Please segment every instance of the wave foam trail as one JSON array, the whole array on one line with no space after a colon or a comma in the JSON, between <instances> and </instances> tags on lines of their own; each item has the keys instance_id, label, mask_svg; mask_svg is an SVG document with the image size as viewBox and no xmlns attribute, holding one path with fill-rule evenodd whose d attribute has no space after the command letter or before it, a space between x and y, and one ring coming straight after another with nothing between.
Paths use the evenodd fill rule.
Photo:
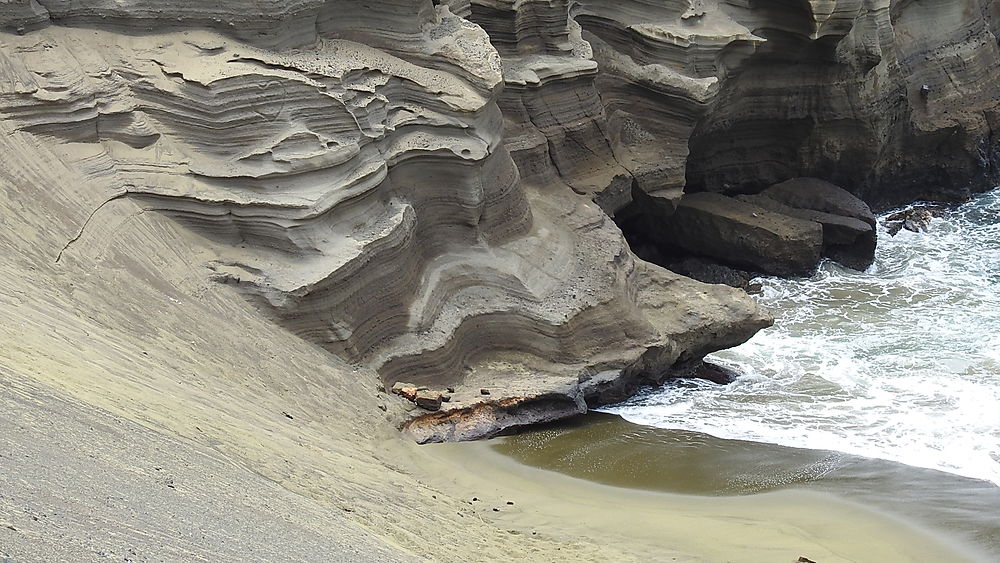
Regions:
<instances>
[{"instance_id":1,"label":"wave foam trail","mask_svg":"<svg viewBox=\"0 0 1000 563\"><path fill-rule=\"evenodd\" d=\"M747 374L727 387L701 381L683 381L647 392L609 410L635 423L704 432L722 438L768 442L787 446L832 450L901 462L1000 483L1000 189L942 213L925 233L903 231L892 237L882 227L875 264L865 272L852 271L826 261L810 279L763 278L762 302L776 315L775 327L762 331L745 344L710 358Z\"/></svg>"}]
</instances>

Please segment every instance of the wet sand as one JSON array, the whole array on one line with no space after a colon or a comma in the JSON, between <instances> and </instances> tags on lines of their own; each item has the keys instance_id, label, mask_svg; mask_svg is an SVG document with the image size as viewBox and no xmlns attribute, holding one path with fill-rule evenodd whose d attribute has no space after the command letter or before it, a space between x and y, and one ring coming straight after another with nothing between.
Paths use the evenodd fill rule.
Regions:
<instances>
[{"instance_id":1,"label":"wet sand","mask_svg":"<svg viewBox=\"0 0 1000 563\"><path fill-rule=\"evenodd\" d=\"M793 561L801 555L817 561L994 561L1000 547L1000 490L988 483L893 463L828 452L722 440L690 432L673 432L632 425L615 416L594 414L568 422L487 443L435 446L455 469L450 473L496 480L499 488L528 502L511 521L572 534L575 528L609 534L635 544L666 545L679 552L675 557L709 561ZM470 477L454 479L465 484Z\"/></svg>"}]
</instances>

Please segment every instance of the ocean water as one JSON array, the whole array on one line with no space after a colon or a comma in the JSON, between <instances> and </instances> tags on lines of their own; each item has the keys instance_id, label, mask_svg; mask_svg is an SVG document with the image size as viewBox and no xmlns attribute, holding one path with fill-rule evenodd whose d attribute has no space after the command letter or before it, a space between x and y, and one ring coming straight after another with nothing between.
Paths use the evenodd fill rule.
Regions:
<instances>
[{"instance_id":1,"label":"ocean water","mask_svg":"<svg viewBox=\"0 0 1000 563\"><path fill-rule=\"evenodd\" d=\"M810 279L763 278L760 300L774 315L777 322L742 346L710 356L712 361L735 368L745 375L726 387L699 380L681 381L643 393L622 404L604 410L645 426L698 432L721 438L838 452L948 472L1000 484L1000 193L999 189L966 204L943 210L925 233L902 231L890 237L881 219L876 261L866 272L856 272L827 261Z\"/></svg>"}]
</instances>

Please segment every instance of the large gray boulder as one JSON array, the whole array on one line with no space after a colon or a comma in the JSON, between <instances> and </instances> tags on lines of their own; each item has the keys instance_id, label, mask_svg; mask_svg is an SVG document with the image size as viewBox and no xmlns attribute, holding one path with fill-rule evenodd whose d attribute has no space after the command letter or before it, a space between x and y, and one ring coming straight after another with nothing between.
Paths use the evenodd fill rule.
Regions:
<instances>
[{"instance_id":1,"label":"large gray boulder","mask_svg":"<svg viewBox=\"0 0 1000 563\"><path fill-rule=\"evenodd\" d=\"M863 270L872 264L876 242L875 217L865 203L844 189L819 179L797 178L770 187L757 194L732 197L706 192L686 194L678 201L676 211L653 228L646 224L647 232L653 231L657 243L668 253L706 258L728 265L774 275L808 275L816 266L821 256L826 256L848 267Z\"/></svg>"},{"instance_id":2,"label":"large gray boulder","mask_svg":"<svg viewBox=\"0 0 1000 563\"><path fill-rule=\"evenodd\" d=\"M772 211L749 202L714 193L704 192L684 195L678 203L675 213L666 219L660 230L660 241L674 250L715 259L725 263L746 267L752 270L775 275L806 275L814 269L820 258L823 241L823 229L819 223Z\"/></svg>"},{"instance_id":3,"label":"large gray boulder","mask_svg":"<svg viewBox=\"0 0 1000 563\"><path fill-rule=\"evenodd\" d=\"M812 210L848 217L852 217L865 222L874 227L876 223L876 219L866 203L846 190L829 182L815 178L795 178L776 184L762 191L762 195L791 207Z\"/></svg>"},{"instance_id":4,"label":"large gray boulder","mask_svg":"<svg viewBox=\"0 0 1000 563\"><path fill-rule=\"evenodd\" d=\"M823 229L822 255L850 268L863 270L872 264L877 240L875 227L876 221L867 204L840 187L821 180L810 178L799 178L777 184L756 195L739 196L740 200L786 215L819 223Z\"/></svg>"}]
</instances>

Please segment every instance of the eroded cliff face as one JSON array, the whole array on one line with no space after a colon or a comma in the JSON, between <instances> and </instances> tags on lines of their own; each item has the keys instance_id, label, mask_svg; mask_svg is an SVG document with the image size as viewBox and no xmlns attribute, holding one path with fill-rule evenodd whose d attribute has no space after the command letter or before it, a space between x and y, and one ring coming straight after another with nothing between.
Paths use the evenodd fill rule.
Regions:
<instances>
[{"instance_id":1,"label":"eroded cliff face","mask_svg":"<svg viewBox=\"0 0 1000 563\"><path fill-rule=\"evenodd\" d=\"M930 1L846 0L669 0L664 2L472 1L471 19L486 28L508 66L522 69L525 59L546 69L529 80L509 71L505 107L523 108L505 113L514 123L511 146L524 146L531 133L547 139L551 162L576 191L592 194L612 214L630 201L624 185L631 181L654 200L643 200L642 206L668 205L683 190L746 194L794 177L819 177L843 186L879 209L917 199L957 199L1000 182L996 165L998 144L992 132L998 109L997 29L999 8L989 0ZM536 41L543 28L547 38L566 37L564 43ZM572 38L583 38L586 48L573 47ZM569 13L563 29L555 13ZM559 93L574 89L577 101ZM596 70L585 67L588 60L597 62Z\"/></svg>"},{"instance_id":2,"label":"eroded cliff face","mask_svg":"<svg viewBox=\"0 0 1000 563\"><path fill-rule=\"evenodd\" d=\"M3 52L4 86L0 103L9 132L27 133L57 155L60 163L101 182L105 192L53 261L85 260L88 224L100 221L105 204L125 197L175 219L203 236L212 256L204 273L240 290L283 326L344 359L376 370L387 387L402 381L453 391L441 412L414 410L401 420L418 441L479 438L515 427L571 415L666 377L674 365L743 341L769 321L751 300L730 289L706 286L635 260L613 222L585 196L546 182L524 182L504 142L504 117L497 103L503 89L502 60L480 27L429 1L380 5L381 15L353 2L286 4L273 28L257 29L267 6L226 5L210 16L196 3L157 8L140 4L24 4L33 15L44 5L54 25L30 31L34 23L24 15L24 35L7 35ZM196 29L163 32L162 27L216 27L227 33Z\"/></svg>"},{"instance_id":3,"label":"eroded cliff face","mask_svg":"<svg viewBox=\"0 0 1000 563\"><path fill-rule=\"evenodd\" d=\"M998 119L1000 72L996 64L1000 51L997 43L998 5L988 0L926 1L842 0L799 2L796 10L757 10L754 1L744 8L729 6L728 11L768 40L759 46L757 54L741 66L739 74L724 81L713 110L699 124L690 141L692 155L687 168L690 188L717 191L750 191L796 176L818 176L845 187L880 209L919 199L961 199L998 183L998 140L992 131Z\"/></svg>"},{"instance_id":4,"label":"eroded cliff face","mask_svg":"<svg viewBox=\"0 0 1000 563\"><path fill-rule=\"evenodd\" d=\"M961 190L986 184L996 151L988 125L995 111L996 10L983 2L780 2L420 1L147 2L27 0L1 4L0 103L11 166L31 168L33 149L97 187L53 263L87 262L94 244L87 231L109 204L124 199L173 218L204 238L204 275L238 289L276 322L341 358L376 371L387 388L400 381L451 393L434 413L408 405L397 421L418 441L469 439L570 415L627 395L714 350L736 345L770 322L750 298L735 289L702 284L636 259L608 215L628 209L667 219L684 188L736 192L803 174L860 180L843 186L877 201L925 195L915 190L878 191L904 174L925 178L936 165ZM936 139L940 161L909 153Z\"/></svg>"}]
</instances>

